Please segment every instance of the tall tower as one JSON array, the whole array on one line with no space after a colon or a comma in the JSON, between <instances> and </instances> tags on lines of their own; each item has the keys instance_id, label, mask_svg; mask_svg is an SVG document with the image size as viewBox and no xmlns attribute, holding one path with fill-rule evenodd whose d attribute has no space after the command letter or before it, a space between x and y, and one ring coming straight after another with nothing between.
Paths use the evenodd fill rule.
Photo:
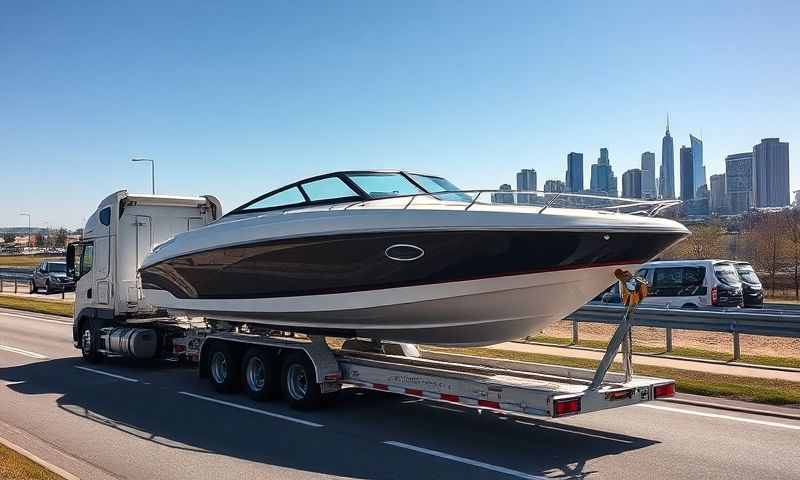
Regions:
<instances>
[{"instance_id":1,"label":"tall tower","mask_svg":"<svg viewBox=\"0 0 800 480\"><path fill-rule=\"evenodd\" d=\"M647 151L641 154L641 197L647 199L653 199L657 198L657 193L655 169L655 153Z\"/></svg>"},{"instance_id":2,"label":"tall tower","mask_svg":"<svg viewBox=\"0 0 800 480\"><path fill-rule=\"evenodd\" d=\"M708 188L706 177L706 172L703 160L703 141L690 134L691 152L692 156L693 186L695 193L695 197L697 197L696 192L704 186Z\"/></svg>"},{"instance_id":3,"label":"tall tower","mask_svg":"<svg viewBox=\"0 0 800 480\"><path fill-rule=\"evenodd\" d=\"M674 162L674 149L673 140L670 134L669 125L669 116L667 115L666 131L662 141L662 153L661 178L663 176L661 193L661 197L665 199L675 199L675 185Z\"/></svg>"},{"instance_id":4,"label":"tall tower","mask_svg":"<svg viewBox=\"0 0 800 480\"><path fill-rule=\"evenodd\" d=\"M753 174L755 201L756 207L782 207L790 204L790 191L789 146L788 142L781 142L779 138L764 138L761 142L753 147Z\"/></svg>"},{"instance_id":5,"label":"tall tower","mask_svg":"<svg viewBox=\"0 0 800 480\"><path fill-rule=\"evenodd\" d=\"M583 177L583 153L570 152L567 157L568 163L568 168L566 174L566 181L565 183L567 192L580 193L583 191L584 180Z\"/></svg>"}]
</instances>

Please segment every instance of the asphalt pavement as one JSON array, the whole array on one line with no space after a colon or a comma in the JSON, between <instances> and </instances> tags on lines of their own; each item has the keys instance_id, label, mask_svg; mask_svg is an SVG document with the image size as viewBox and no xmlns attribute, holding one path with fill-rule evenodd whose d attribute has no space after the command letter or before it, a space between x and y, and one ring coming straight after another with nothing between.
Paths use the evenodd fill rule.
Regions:
<instances>
[{"instance_id":1,"label":"asphalt pavement","mask_svg":"<svg viewBox=\"0 0 800 480\"><path fill-rule=\"evenodd\" d=\"M663 402L655 402L556 420L534 420L479 413L453 405L428 402L385 393L347 389L330 408L314 412L295 412L280 402L256 403L241 395L217 395L190 367L161 363L139 365L117 360L87 366L72 345L70 322L65 318L2 310L0 314L0 436L83 479L174 479L281 478L437 479L590 478L636 479L649 478L800 478L800 421Z\"/></svg>"}]
</instances>

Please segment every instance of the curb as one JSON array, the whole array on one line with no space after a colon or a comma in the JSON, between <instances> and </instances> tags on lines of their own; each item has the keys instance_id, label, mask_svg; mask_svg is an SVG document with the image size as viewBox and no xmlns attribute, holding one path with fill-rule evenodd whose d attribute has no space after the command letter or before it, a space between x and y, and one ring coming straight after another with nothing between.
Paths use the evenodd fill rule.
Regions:
<instances>
[{"instance_id":1,"label":"curb","mask_svg":"<svg viewBox=\"0 0 800 480\"><path fill-rule=\"evenodd\" d=\"M44 460L19 446L1 437L0 438L0 444L16 452L55 474L59 475L66 480L80 480L80 478Z\"/></svg>"},{"instance_id":2,"label":"curb","mask_svg":"<svg viewBox=\"0 0 800 480\"><path fill-rule=\"evenodd\" d=\"M659 401L703 407L729 411L759 415L800 421L800 414L785 413L776 411L752 408L730 405L713 402L708 402L677 398L661 398Z\"/></svg>"}]
</instances>

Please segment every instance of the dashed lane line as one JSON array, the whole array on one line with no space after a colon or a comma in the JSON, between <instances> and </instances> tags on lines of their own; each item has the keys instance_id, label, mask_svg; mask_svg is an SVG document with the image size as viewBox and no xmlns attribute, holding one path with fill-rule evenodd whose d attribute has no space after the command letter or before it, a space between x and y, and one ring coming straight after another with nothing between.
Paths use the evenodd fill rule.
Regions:
<instances>
[{"instance_id":1,"label":"dashed lane line","mask_svg":"<svg viewBox=\"0 0 800 480\"><path fill-rule=\"evenodd\" d=\"M139 383L140 380L133 378L111 373L104 371L82 366L75 366L75 368L85 371L106 376L125 381L133 383Z\"/></svg>"},{"instance_id":2,"label":"dashed lane line","mask_svg":"<svg viewBox=\"0 0 800 480\"><path fill-rule=\"evenodd\" d=\"M306 420L267 411L217 399L184 391L178 391L179 394L198 399L226 406L235 408L246 411L276 418L312 427L324 427L324 425Z\"/></svg>"},{"instance_id":3,"label":"dashed lane line","mask_svg":"<svg viewBox=\"0 0 800 480\"><path fill-rule=\"evenodd\" d=\"M48 357L44 355L38 353L25 350L10 346L0 345L0 350L2 350L37 359L47 359Z\"/></svg>"}]
</instances>

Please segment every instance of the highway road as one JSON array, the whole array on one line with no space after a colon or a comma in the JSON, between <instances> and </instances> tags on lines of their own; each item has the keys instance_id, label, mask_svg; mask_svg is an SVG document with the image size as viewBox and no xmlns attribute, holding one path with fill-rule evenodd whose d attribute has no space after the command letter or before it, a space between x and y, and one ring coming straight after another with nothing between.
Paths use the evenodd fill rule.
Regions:
<instances>
[{"instance_id":1,"label":"highway road","mask_svg":"<svg viewBox=\"0 0 800 480\"><path fill-rule=\"evenodd\" d=\"M71 344L71 325L67 319L0 309L0 436L83 479L262 479L356 478L361 479L504 479L579 478L599 479L686 478L800 478L800 421L661 402L555 420L515 419L386 394L349 389L341 394L334 407L316 412L295 412L279 402L256 403L240 395L218 395L188 367L162 364L135 365L120 361L87 366Z\"/></svg>"}]
</instances>

